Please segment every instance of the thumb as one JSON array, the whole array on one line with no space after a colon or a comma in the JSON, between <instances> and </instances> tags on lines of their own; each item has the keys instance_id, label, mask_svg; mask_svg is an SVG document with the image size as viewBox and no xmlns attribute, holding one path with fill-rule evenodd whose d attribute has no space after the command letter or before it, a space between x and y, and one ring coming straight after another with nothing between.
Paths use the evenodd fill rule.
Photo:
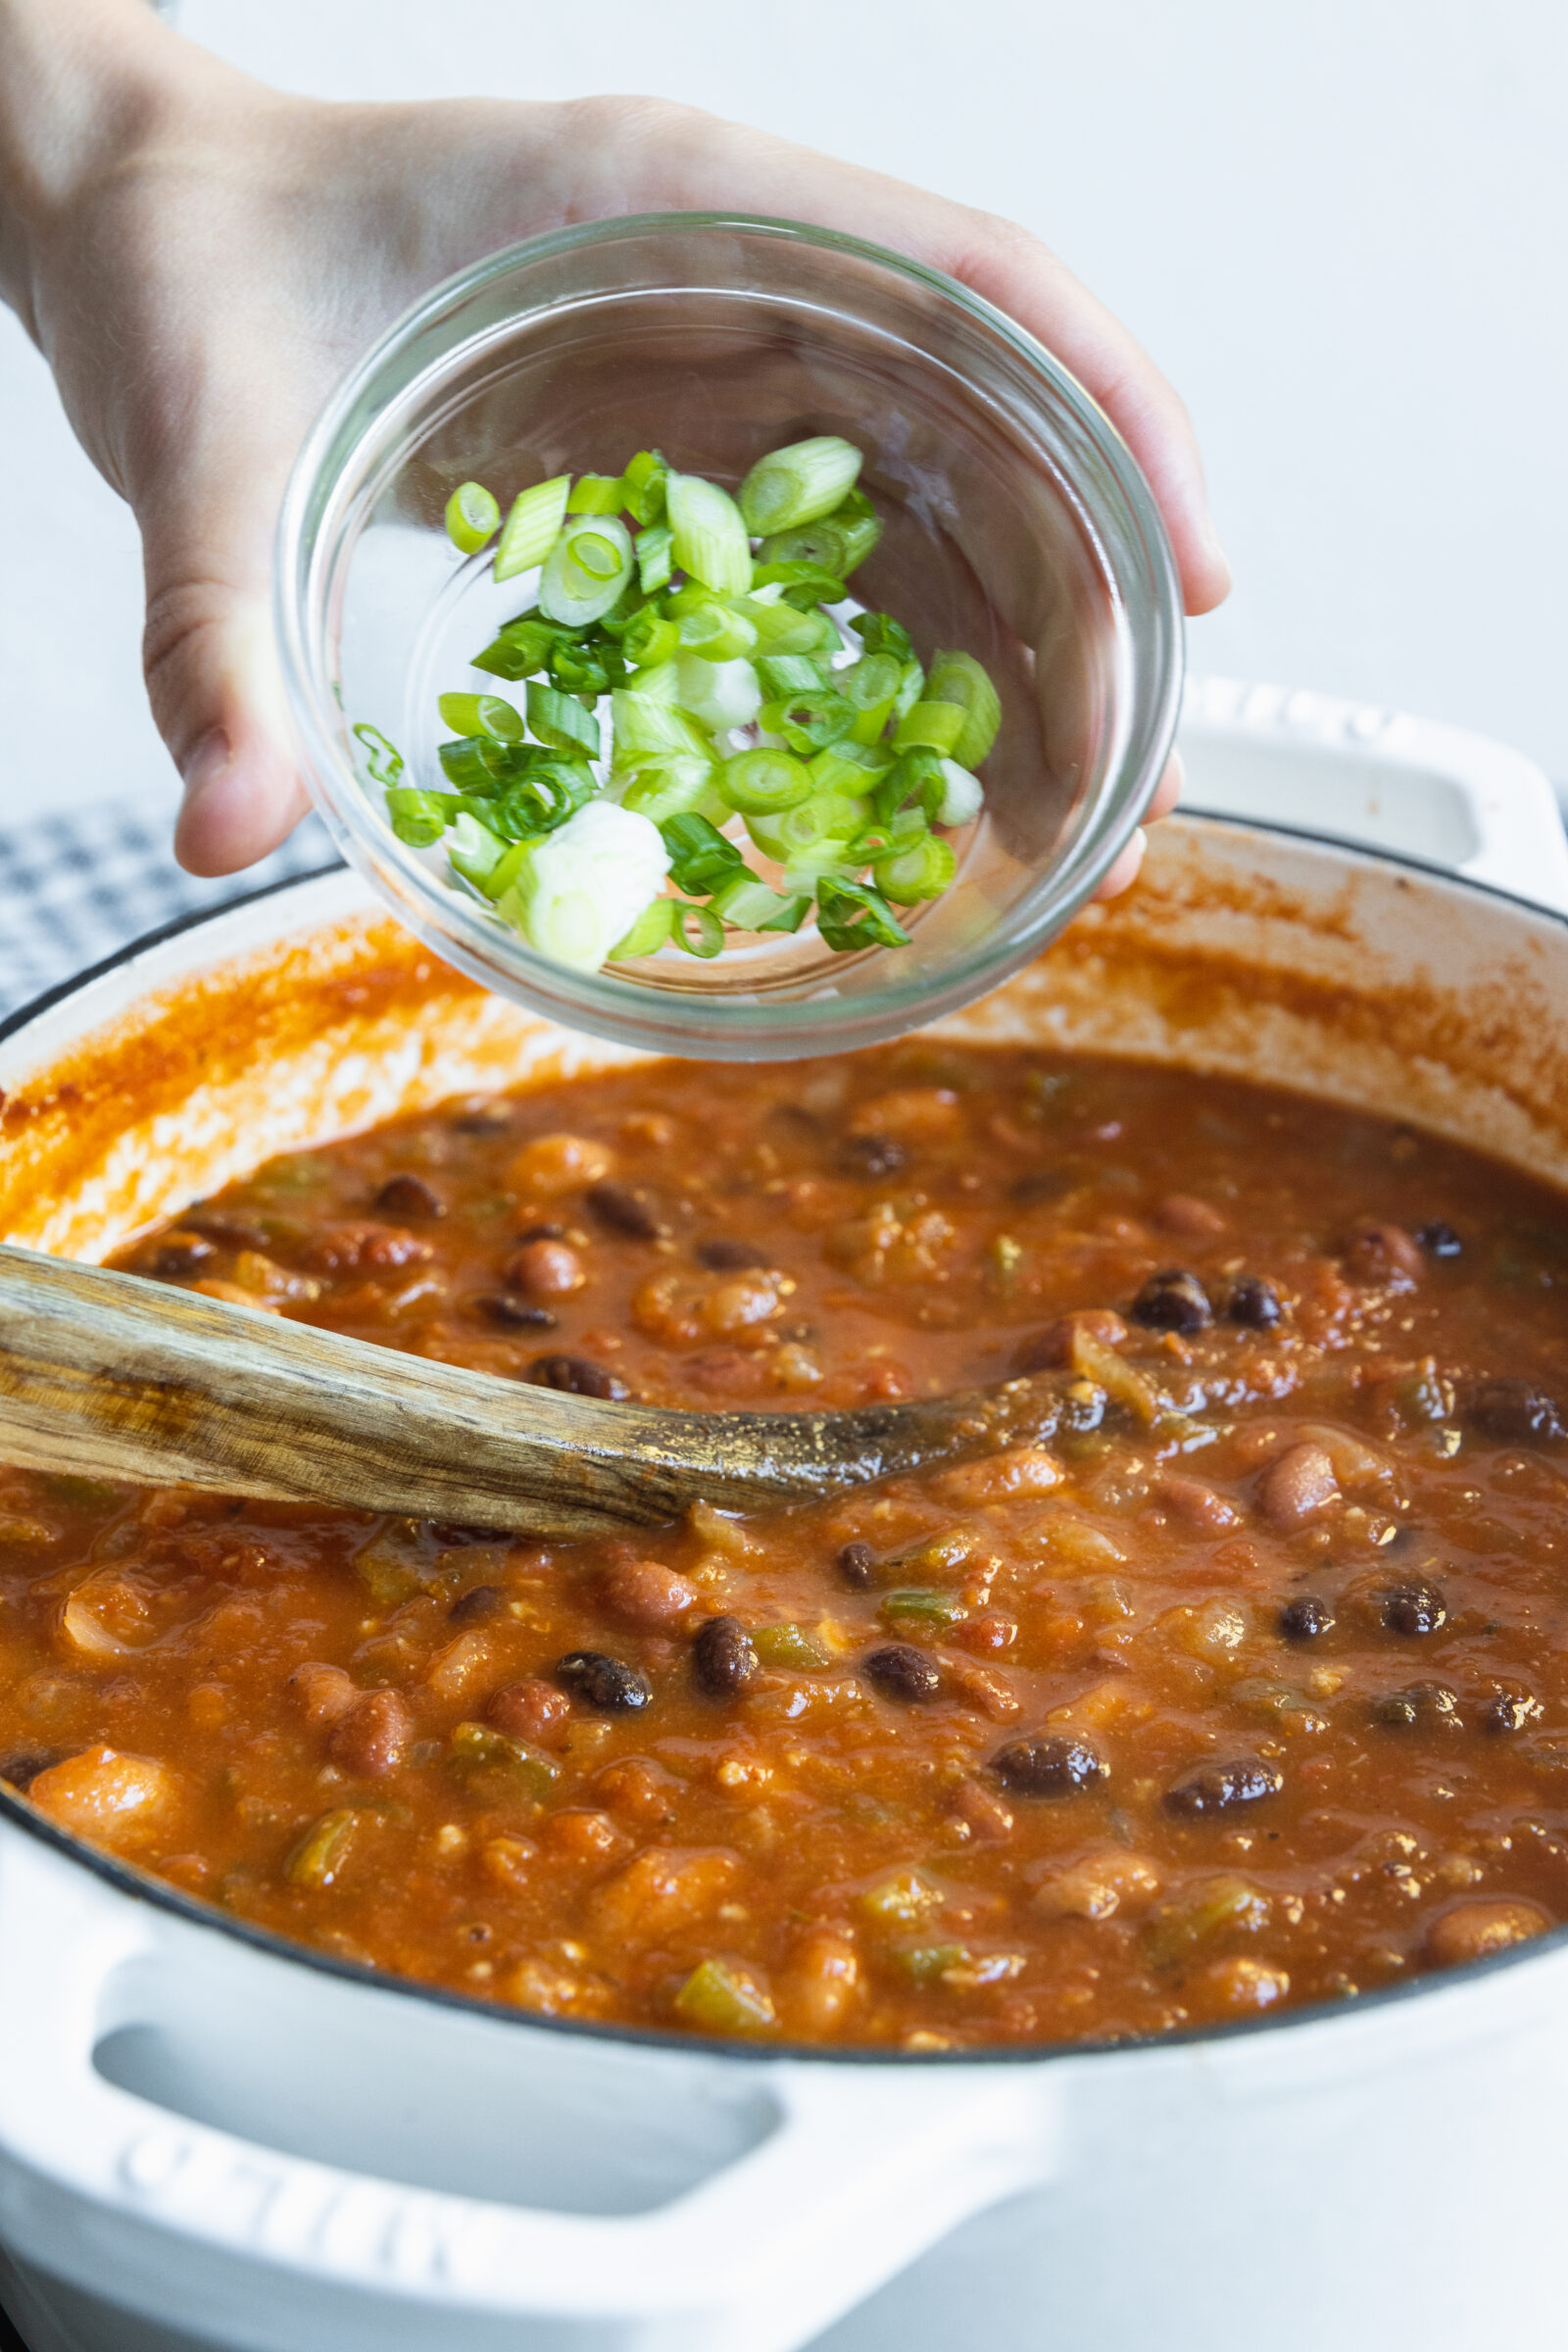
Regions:
<instances>
[{"instance_id":1,"label":"thumb","mask_svg":"<svg viewBox=\"0 0 1568 2352\"><path fill-rule=\"evenodd\" d=\"M309 807L294 758L270 616L270 576L273 523L287 469L287 457L259 467L251 450L219 452L172 469L178 486L140 502L147 602L143 648L144 675L155 721L184 780L185 795L174 837L175 856L187 870L198 875L228 874L276 849Z\"/></svg>"}]
</instances>

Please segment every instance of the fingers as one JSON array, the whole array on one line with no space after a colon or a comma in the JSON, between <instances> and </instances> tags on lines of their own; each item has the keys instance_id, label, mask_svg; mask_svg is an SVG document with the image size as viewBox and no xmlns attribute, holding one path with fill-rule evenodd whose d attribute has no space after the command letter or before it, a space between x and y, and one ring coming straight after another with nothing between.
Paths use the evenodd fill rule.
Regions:
<instances>
[{"instance_id":1,"label":"fingers","mask_svg":"<svg viewBox=\"0 0 1568 2352\"><path fill-rule=\"evenodd\" d=\"M622 112L612 152L617 186L604 188L606 211L657 205L746 210L812 220L874 240L946 271L1008 314L1057 357L1105 410L1128 443L1152 486L1171 538L1189 612L1200 614L1224 601L1231 575L1213 528L1196 440L1184 405L1135 339L1043 243L1016 225L827 158L694 113L612 100Z\"/></svg>"},{"instance_id":2,"label":"fingers","mask_svg":"<svg viewBox=\"0 0 1568 2352\"><path fill-rule=\"evenodd\" d=\"M1140 826L1112 864L1095 895L1096 900L1108 900L1121 894L1135 881L1141 869L1148 844L1146 830ZM1184 769L1180 755L1172 753L1146 812L1146 823L1151 823L1169 813L1176 805L1184 782Z\"/></svg>"}]
</instances>

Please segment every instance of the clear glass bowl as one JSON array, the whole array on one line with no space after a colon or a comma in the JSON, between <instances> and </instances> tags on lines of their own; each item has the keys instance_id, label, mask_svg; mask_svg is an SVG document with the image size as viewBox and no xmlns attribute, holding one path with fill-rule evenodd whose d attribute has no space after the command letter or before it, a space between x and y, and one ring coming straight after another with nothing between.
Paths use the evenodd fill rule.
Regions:
<instances>
[{"instance_id":1,"label":"clear glass bowl","mask_svg":"<svg viewBox=\"0 0 1568 2352\"><path fill-rule=\"evenodd\" d=\"M907 1031L982 996L1032 956L1084 906L1139 821L1166 759L1180 704L1183 621L1175 567L1151 490L1101 409L1049 354L1005 316L942 274L854 238L789 221L680 213L605 221L545 236L497 254L446 283L391 329L343 382L302 449L280 516L276 614L285 677L311 792L341 848L411 928L460 969L568 1026L634 1047L733 1059L788 1057L863 1047ZM487 555L463 559L442 526L450 489L478 477L502 500L550 474L612 469L652 444L678 467L736 485L763 450L815 433L840 433L860 447L885 536L852 582L858 599L903 619L924 658L941 645L972 652L996 679L1004 709L981 816L957 842L959 873L943 897L911 912L909 947L838 955L804 933L707 963L675 953L584 975L547 961L441 876L442 853L406 848L391 835L372 764L376 730L405 756L408 782L439 784L437 694L493 687L467 661L525 600L516 581L496 587Z\"/></svg>"}]
</instances>

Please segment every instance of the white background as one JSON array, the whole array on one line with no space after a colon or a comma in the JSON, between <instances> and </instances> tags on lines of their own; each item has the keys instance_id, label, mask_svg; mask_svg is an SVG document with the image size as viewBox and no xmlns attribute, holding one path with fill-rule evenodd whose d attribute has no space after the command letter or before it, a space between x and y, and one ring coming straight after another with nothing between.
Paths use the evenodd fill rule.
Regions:
<instances>
[{"instance_id":1,"label":"white background","mask_svg":"<svg viewBox=\"0 0 1568 2352\"><path fill-rule=\"evenodd\" d=\"M1317 688L1455 722L1512 741L1568 782L1568 9L1561 0L792 0L778 7L693 0L183 0L182 28L255 74L320 96L397 98L479 92L551 98L609 88L674 94L1015 217L1047 239L1136 330L1185 394L1198 424L1238 586L1228 608L1191 630L1195 668ZM172 784L141 700L136 661L140 573L130 521L73 445L39 359L0 314L0 778L10 818L115 791L163 796Z\"/></svg>"}]
</instances>

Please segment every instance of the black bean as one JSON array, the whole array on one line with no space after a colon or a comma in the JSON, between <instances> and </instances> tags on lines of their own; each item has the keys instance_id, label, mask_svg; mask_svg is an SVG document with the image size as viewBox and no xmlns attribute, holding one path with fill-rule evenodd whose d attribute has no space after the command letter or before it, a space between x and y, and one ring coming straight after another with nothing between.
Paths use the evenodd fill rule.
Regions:
<instances>
[{"instance_id":1,"label":"black bean","mask_svg":"<svg viewBox=\"0 0 1568 2352\"><path fill-rule=\"evenodd\" d=\"M1057 1167L1029 1173L1017 1179L1010 1188L1010 1200L1021 1205L1034 1205L1061 1199L1080 1180L1072 1169Z\"/></svg>"},{"instance_id":2,"label":"black bean","mask_svg":"<svg viewBox=\"0 0 1568 2352\"><path fill-rule=\"evenodd\" d=\"M560 1240L564 1238L567 1228L560 1221L540 1221L515 1234L514 1240L518 1246L542 1240Z\"/></svg>"},{"instance_id":3,"label":"black bean","mask_svg":"<svg viewBox=\"0 0 1568 2352\"><path fill-rule=\"evenodd\" d=\"M454 1132L475 1136L497 1135L509 1131L513 1123L511 1108L498 1105L476 1104L454 1116L450 1122Z\"/></svg>"},{"instance_id":4,"label":"black bean","mask_svg":"<svg viewBox=\"0 0 1568 2352\"><path fill-rule=\"evenodd\" d=\"M642 1190L606 1181L593 1184L585 1194L586 1202L599 1221L610 1229L634 1239L653 1241L666 1237L669 1230L651 1195Z\"/></svg>"},{"instance_id":5,"label":"black bean","mask_svg":"<svg viewBox=\"0 0 1568 2352\"><path fill-rule=\"evenodd\" d=\"M846 1138L839 1149L838 1164L842 1173L855 1178L874 1180L894 1174L906 1164L907 1154L904 1146L892 1138L878 1135L859 1135Z\"/></svg>"},{"instance_id":6,"label":"black bean","mask_svg":"<svg viewBox=\"0 0 1568 2352\"><path fill-rule=\"evenodd\" d=\"M221 1245L238 1249L252 1249L265 1251L273 1246L274 1236L272 1226L258 1219L247 1219L231 1211L197 1204L183 1214L181 1225L210 1236Z\"/></svg>"},{"instance_id":7,"label":"black bean","mask_svg":"<svg viewBox=\"0 0 1568 2352\"><path fill-rule=\"evenodd\" d=\"M1439 1589L1426 1581L1412 1581L1387 1587L1379 1597L1380 1616L1387 1630L1407 1637L1427 1636L1440 1630L1447 1619L1446 1605Z\"/></svg>"},{"instance_id":8,"label":"black bean","mask_svg":"<svg viewBox=\"0 0 1568 2352\"><path fill-rule=\"evenodd\" d=\"M480 1623L497 1615L507 1604L507 1593L499 1587L481 1584L467 1590L454 1601L449 1611L449 1621L460 1626Z\"/></svg>"},{"instance_id":9,"label":"black bean","mask_svg":"<svg viewBox=\"0 0 1568 2352\"><path fill-rule=\"evenodd\" d=\"M925 1703L937 1697L942 1688L941 1670L931 1658L909 1644L887 1644L867 1654L862 1661L863 1670L876 1689L886 1697L907 1704Z\"/></svg>"},{"instance_id":10,"label":"black bean","mask_svg":"<svg viewBox=\"0 0 1568 2352\"><path fill-rule=\"evenodd\" d=\"M1434 1220L1417 1229L1414 1237L1423 1250L1431 1256L1442 1259L1456 1258L1462 1254L1463 1245L1460 1237L1451 1226L1441 1220Z\"/></svg>"},{"instance_id":11,"label":"black bean","mask_svg":"<svg viewBox=\"0 0 1568 2352\"><path fill-rule=\"evenodd\" d=\"M141 1270L161 1281L177 1281L188 1276L217 1254L217 1245L197 1233L186 1236L172 1237L154 1247Z\"/></svg>"},{"instance_id":12,"label":"black bean","mask_svg":"<svg viewBox=\"0 0 1568 2352\"><path fill-rule=\"evenodd\" d=\"M759 1671L759 1656L749 1634L739 1620L731 1616L718 1616L704 1622L693 1641L693 1668L698 1685L706 1694L719 1699L741 1691Z\"/></svg>"},{"instance_id":13,"label":"black bean","mask_svg":"<svg viewBox=\"0 0 1568 2352\"><path fill-rule=\"evenodd\" d=\"M550 1310L508 1295L497 1294L479 1297L472 1301L474 1308L491 1322L503 1328L544 1330L557 1328L558 1319Z\"/></svg>"},{"instance_id":14,"label":"black bean","mask_svg":"<svg viewBox=\"0 0 1568 2352\"><path fill-rule=\"evenodd\" d=\"M1313 1595L1302 1594L1295 1597L1280 1611L1279 1629L1285 1640L1298 1642L1314 1640L1332 1628L1335 1622L1335 1614L1329 1603Z\"/></svg>"},{"instance_id":15,"label":"black bean","mask_svg":"<svg viewBox=\"0 0 1568 2352\"><path fill-rule=\"evenodd\" d=\"M1231 1321L1248 1328L1268 1330L1280 1319L1281 1307L1277 1292L1272 1284L1262 1277L1243 1276L1232 1285L1226 1304L1226 1313Z\"/></svg>"},{"instance_id":16,"label":"black bean","mask_svg":"<svg viewBox=\"0 0 1568 2352\"><path fill-rule=\"evenodd\" d=\"M1373 1715L1378 1723L1390 1728L1434 1727L1461 1729L1457 1695L1449 1687L1434 1682L1422 1682L1384 1695L1374 1702Z\"/></svg>"},{"instance_id":17,"label":"black bean","mask_svg":"<svg viewBox=\"0 0 1568 2352\"><path fill-rule=\"evenodd\" d=\"M637 1669L605 1653L584 1650L566 1654L557 1661L555 1678L571 1696L599 1713L636 1712L651 1704L653 1692L647 1678Z\"/></svg>"},{"instance_id":18,"label":"black bean","mask_svg":"<svg viewBox=\"0 0 1568 2352\"><path fill-rule=\"evenodd\" d=\"M554 1354L535 1358L528 1375L531 1382L575 1395L610 1400L624 1400L630 1394L627 1385L605 1367L587 1358L566 1354Z\"/></svg>"},{"instance_id":19,"label":"black bean","mask_svg":"<svg viewBox=\"0 0 1568 2352\"><path fill-rule=\"evenodd\" d=\"M1034 1736L1011 1741L996 1752L991 1761L991 1770L1009 1792L1028 1797L1057 1798L1085 1792L1108 1777L1109 1766L1094 1747L1075 1738L1056 1736Z\"/></svg>"},{"instance_id":20,"label":"black bean","mask_svg":"<svg viewBox=\"0 0 1568 2352\"><path fill-rule=\"evenodd\" d=\"M1493 1735L1516 1733L1538 1718L1543 1711L1541 1702L1525 1693L1498 1692L1488 1705L1483 1721L1485 1730Z\"/></svg>"},{"instance_id":21,"label":"black bean","mask_svg":"<svg viewBox=\"0 0 1568 2352\"><path fill-rule=\"evenodd\" d=\"M709 1270L725 1271L766 1267L773 1262L770 1253L760 1247L739 1239L725 1236L716 1236L703 1240L696 1245L694 1255L699 1263Z\"/></svg>"},{"instance_id":22,"label":"black bean","mask_svg":"<svg viewBox=\"0 0 1568 2352\"><path fill-rule=\"evenodd\" d=\"M459 1547L509 1542L507 1531L474 1523L459 1522L428 1522L428 1531L433 1540L446 1547Z\"/></svg>"},{"instance_id":23,"label":"black bean","mask_svg":"<svg viewBox=\"0 0 1568 2352\"><path fill-rule=\"evenodd\" d=\"M1131 1317L1145 1327L1186 1334L1197 1333L1212 1321L1212 1305L1198 1276L1180 1269L1167 1269L1149 1278L1130 1306Z\"/></svg>"},{"instance_id":24,"label":"black bean","mask_svg":"<svg viewBox=\"0 0 1568 2352\"><path fill-rule=\"evenodd\" d=\"M446 1214L446 1203L436 1192L419 1177L411 1173L399 1173L388 1179L375 1195L375 1206L384 1213L401 1218L438 1218Z\"/></svg>"},{"instance_id":25,"label":"black bean","mask_svg":"<svg viewBox=\"0 0 1568 2352\"><path fill-rule=\"evenodd\" d=\"M1245 1758L1200 1765L1188 1773L1164 1793L1164 1808L1177 1815L1190 1818L1204 1817L1236 1809L1278 1793L1283 1785L1283 1775L1276 1767L1256 1759Z\"/></svg>"},{"instance_id":26,"label":"black bean","mask_svg":"<svg viewBox=\"0 0 1568 2352\"><path fill-rule=\"evenodd\" d=\"M858 1541L843 1544L836 1557L836 1569L844 1584L853 1590L868 1590L875 1581L876 1554L869 1544Z\"/></svg>"},{"instance_id":27,"label":"black bean","mask_svg":"<svg viewBox=\"0 0 1568 2352\"><path fill-rule=\"evenodd\" d=\"M0 1780L19 1791L25 1791L39 1775L61 1759L61 1751L18 1751L0 1758Z\"/></svg>"},{"instance_id":28,"label":"black bean","mask_svg":"<svg viewBox=\"0 0 1568 2352\"><path fill-rule=\"evenodd\" d=\"M1480 1382L1471 1395L1467 1413L1473 1425L1485 1434L1508 1443L1560 1442L1568 1432L1554 1398L1525 1379L1503 1376Z\"/></svg>"}]
</instances>

